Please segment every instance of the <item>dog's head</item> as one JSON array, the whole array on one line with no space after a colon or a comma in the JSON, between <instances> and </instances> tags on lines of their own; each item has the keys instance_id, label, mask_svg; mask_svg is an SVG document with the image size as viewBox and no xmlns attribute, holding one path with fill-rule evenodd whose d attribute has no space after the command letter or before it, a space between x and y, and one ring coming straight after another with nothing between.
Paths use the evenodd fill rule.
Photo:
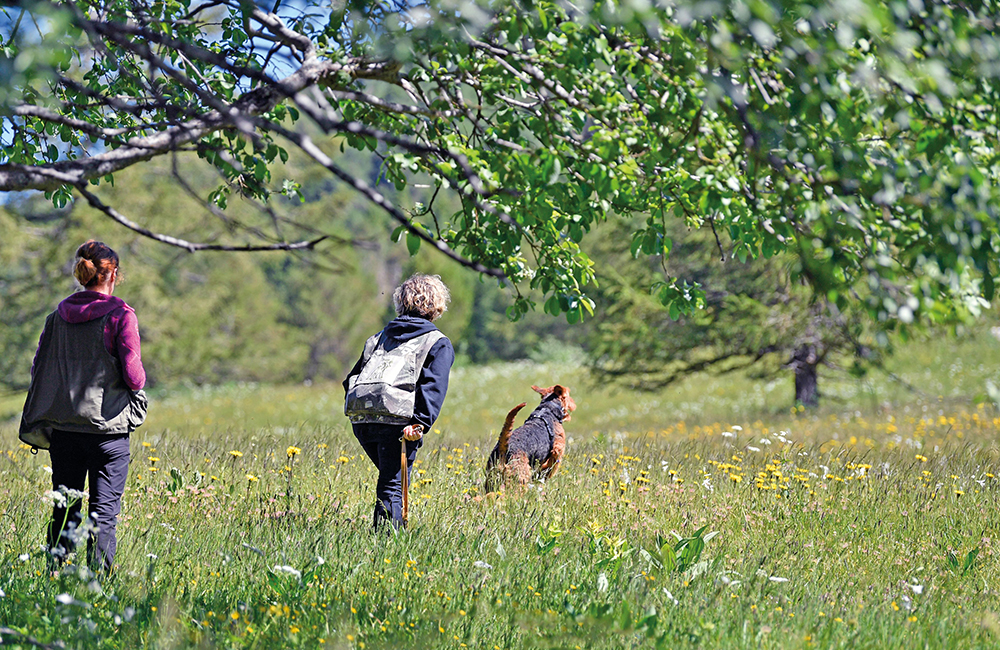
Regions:
<instances>
[{"instance_id":1,"label":"dog's head","mask_svg":"<svg viewBox=\"0 0 1000 650\"><path fill-rule=\"evenodd\" d=\"M543 402L549 399L558 399L561 403L563 414L563 421L570 421L570 413L576 409L576 403L570 395L570 389L559 384L546 388L541 388L537 386L530 387L542 396Z\"/></svg>"}]
</instances>

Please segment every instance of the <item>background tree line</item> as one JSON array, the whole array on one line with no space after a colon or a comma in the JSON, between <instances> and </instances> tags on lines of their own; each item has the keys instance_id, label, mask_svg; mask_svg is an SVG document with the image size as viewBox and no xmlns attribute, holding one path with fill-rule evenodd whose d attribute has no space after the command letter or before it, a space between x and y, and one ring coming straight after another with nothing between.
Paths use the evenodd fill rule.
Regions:
<instances>
[{"instance_id":1,"label":"background tree line","mask_svg":"<svg viewBox=\"0 0 1000 650\"><path fill-rule=\"evenodd\" d=\"M317 225L335 215L339 227L334 236L313 250L248 254L206 252L194 254L161 245L122 228L80 201L58 209L37 192L12 195L0 212L0 302L4 316L0 329L2 383L13 390L24 386L43 316L74 287L69 270L75 246L89 237L103 238L121 251L127 280L119 293L138 310L151 384L336 380L353 361L364 338L392 316L390 293L403 276L416 270L442 274L453 293L453 305L440 324L455 342L462 363L485 363L525 358L587 361L602 377L653 390L701 369L728 371L752 365L763 376L794 370L797 401L812 406L818 402L817 370L823 363L863 373L868 362L879 360L889 341L868 335L859 314L841 312L833 303L817 298L804 281L799 258L789 255L739 262L727 237L677 224L667 235L674 244L667 270L663 256L634 256L631 236L635 219L615 218L600 227L590 253L598 267L597 318L573 325L534 310L515 323L506 316L514 296L493 278L480 278L427 249L411 257L405 245L389 240L394 224L378 209L322 175L311 176L293 155L286 172L303 180L293 195L265 206L238 197L206 227L198 192L210 186L208 165L184 155L120 173L108 196L152 226L169 223L185 236L204 240L264 219ZM649 289L665 271L695 280L706 289L706 309L685 317L670 313ZM349 152L353 168L365 170L373 186L381 181L378 157ZM419 204L421 188L409 188L409 200ZM379 189L395 192L383 181Z\"/></svg>"},{"instance_id":2,"label":"background tree line","mask_svg":"<svg viewBox=\"0 0 1000 650\"><path fill-rule=\"evenodd\" d=\"M121 253L125 282L116 293L138 310L145 362L151 384L197 383L206 384L234 381L286 382L339 378L355 360L363 340L392 316L391 293L403 276L415 271L441 274L452 291L453 303L440 325L454 339L461 360L478 363L564 353L566 345L583 343L584 334L563 321L537 312L515 326L504 313L512 300L495 279L477 277L428 249L411 257L405 245L389 241L394 225L381 211L341 185L289 162L287 172L296 174L302 184L294 197L261 205L237 197L210 225L203 220L207 208L193 197L210 185L210 167L183 155L119 174L107 195L154 227L163 223L191 238L207 239L236 226L267 219L318 224L336 214L336 234L312 251L251 253L191 253L168 247L121 228L81 201L56 210L39 192L10 195L0 211L0 383L10 389L24 388L44 316L76 286L70 271L75 248L88 238L103 239ZM348 152L373 185L379 182L379 160ZM541 341L558 340L558 351L539 351Z\"/></svg>"}]
</instances>

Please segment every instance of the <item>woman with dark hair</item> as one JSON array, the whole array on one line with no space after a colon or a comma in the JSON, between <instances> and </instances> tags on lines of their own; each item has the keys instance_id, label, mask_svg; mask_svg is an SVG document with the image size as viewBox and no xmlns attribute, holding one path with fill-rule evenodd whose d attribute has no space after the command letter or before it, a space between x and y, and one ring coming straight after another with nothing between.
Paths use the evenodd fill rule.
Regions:
<instances>
[{"instance_id":1,"label":"woman with dark hair","mask_svg":"<svg viewBox=\"0 0 1000 650\"><path fill-rule=\"evenodd\" d=\"M84 289L64 299L45 322L31 371L31 381L20 424L20 439L36 448L48 449L51 457L53 514L47 538L50 553L57 564L61 564L82 538L87 537L88 561L108 571L112 566L117 544L116 527L129 464L129 434L145 420L147 403L143 388L145 381L136 314L124 301L112 295L121 278L118 255L104 243L90 240L77 249L74 275ZM89 474L89 511L87 520L82 519L80 497Z\"/></svg>"}]
</instances>

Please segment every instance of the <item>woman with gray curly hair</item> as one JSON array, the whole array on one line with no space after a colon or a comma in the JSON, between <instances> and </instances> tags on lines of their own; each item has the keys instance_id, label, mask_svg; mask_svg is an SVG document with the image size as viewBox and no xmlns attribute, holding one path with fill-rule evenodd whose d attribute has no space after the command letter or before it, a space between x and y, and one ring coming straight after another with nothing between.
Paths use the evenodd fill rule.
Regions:
<instances>
[{"instance_id":1,"label":"woman with gray curly hair","mask_svg":"<svg viewBox=\"0 0 1000 650\"><path fill-rule=\"evenodd\" d=\"M361 356L345 380L345 414L350 418L355 435L378 471L373 526L377 529L389 522L398 527L405 524L403 509L403 483L401 452L405 453L408 476L425 432L429 431L439 414L447 392L450 369L454 361L454 350L450 341L432 322L445 313L451 295L439 276L415 274L402 283L393 293L393 302L397 316L381 331L368 339Z\"/></svg>"}]
</instances>

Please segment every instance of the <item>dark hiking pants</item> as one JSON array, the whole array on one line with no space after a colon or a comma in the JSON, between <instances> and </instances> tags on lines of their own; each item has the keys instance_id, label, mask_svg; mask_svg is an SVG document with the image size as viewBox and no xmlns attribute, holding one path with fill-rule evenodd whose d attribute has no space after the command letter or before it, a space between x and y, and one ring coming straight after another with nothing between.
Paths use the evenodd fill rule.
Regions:
<instances>
[{"instance_id":1,"label":"dark hiking pants","mask_svg":"<svg viewBox=\"0 0 1000 650\"><path fill-rule=\"evenodd\" d=\"M96 526L96 531L86 535L88 560L91 565L108 570L112 567L117 545L116 528L128 471L129 455L129 435L104 435L53 431L50 451L53 489L59 491L74 490L81 493L89 474L89 491L88 522L85 526L81 514L81 499L68 497L65 503L56 502L47 538L50 553L60 562L71 552L88 528Z\"/></svg>"},{"instance_id":2,"label":"dark hiking pants","mask_svg":"<svg viewBox=\"0 0 1000 650\"><path fill-rule=\"evenodd\" d=\"M398 529L402 524L402 500L401 443L399 439L403 427L391 427L383 425L355 425L355 432L366 454L378 470L376 489L376 502L374 510L373 523L374 528L378 529L388 522ZM409 474L421 441L407 441L407 470ZM374 436L358 435L358 430L361 426L393 431L383 431L389 435Z\"/></svg>"}]
</instances>

